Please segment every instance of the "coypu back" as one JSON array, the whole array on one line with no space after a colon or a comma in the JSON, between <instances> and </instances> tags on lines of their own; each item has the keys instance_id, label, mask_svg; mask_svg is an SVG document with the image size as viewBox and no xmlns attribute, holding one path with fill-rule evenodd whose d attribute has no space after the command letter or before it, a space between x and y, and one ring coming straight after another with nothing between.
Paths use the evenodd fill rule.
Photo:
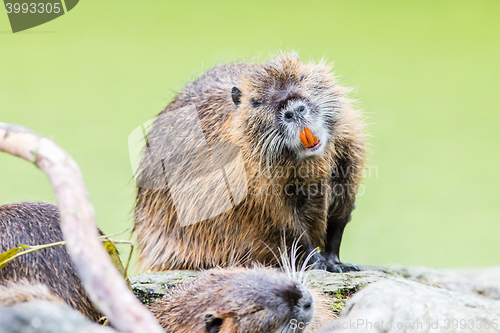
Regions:
<instances>
[{"instance_id":1,"label":"coypu back","mask_svg":"<svg viewBox=\"0 0 500 333\"><path fill-rule=\"evenodd\" d=\"M0 271L0 284L9 284L24 281L45 285L53 296L58 297L75 309L80 311L94 321L98 321L101 315L89 299L79 278L65 246L55 246L25 254L8 263ZM60 216L56 206L45 203L17 203L0 206L0 253L4 252L21 244L35 246L59 242L63 240L62 232L60 228Z\"/></svg>"},{"instance_id":2,"label":"coypu back","mask_svg":"<svg viewBox=\"0 0 500 333\"><path fill-rule=\"evenodd\" d=\"M149 307L155 315L166 332L186 333L190 332L197 333L211 332L228 333L267 333L306 332L305 327L314 322L326 323L333 319L324 299L320 296L312 293L300 282L290 280L286 275L271 269L259 268L248 269L240 268L216 269L207 271L201 276L190 282L176 286L162 298Z\"/></svg>"},{"instance_id":3,"label":"coypu back","mask_svg":"<svg viewBox=\"0 0 500 333\"><path fill-rule=\"evenodd\" d=\"M32 283L26 280L22 280L15 282L10 281L3 285L0 284L0 333L7 333L106 333L112 333L116 331L92 322L80 312L72 308L61 299L50 292L47 286L39 283Z\"/></svg>"},{"instance_id":4,"label":"coypu back","mask_svg":"<svg viewBox=\"0 0 500 333\"><path fill-rule=\"evenodd\" d=\"M60 298L53 295L45 285L38 283L31 283L27 280L21 280L16 282L9 281L4 285L0 285L0 306L10 306L16 304L37 301L47 301L60 303L64 302Z\"/></svg>"},{"instance_id":5,"label":"coypu back","mask_svg":"<svg viewBox=\"0 0 500 333\"><path fill-rule=\"evenodd\" d=\"M158 271L173 269L204 269L242 264L249 265L253 262L276 265L275 255L285 236L287 246L298 240L303 256L320 249L310 260L314 267L336 272L360 269L356 266L342 263L339 258L339 248L344 228L350 219L365 160L364 128L361 113L353 108L347 96L348 90L340 86L330 67L321 62L302 63L295 54L282 53L262 64L234 63L217 66L186 86L156 118L147 136L147 144L138 170L134 233L138 244L140 267L145 270ZM221 160L228 147L236 147L235 158L225 165ZM221 172L220 180L203 181ZM307 128L308 140L302 140Z\"/></svg>"}]
</instances>

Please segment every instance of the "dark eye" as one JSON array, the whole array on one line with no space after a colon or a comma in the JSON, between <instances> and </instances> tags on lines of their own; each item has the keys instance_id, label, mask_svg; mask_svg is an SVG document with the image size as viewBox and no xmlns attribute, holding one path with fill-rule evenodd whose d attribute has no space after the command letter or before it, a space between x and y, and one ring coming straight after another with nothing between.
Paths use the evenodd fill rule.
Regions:
<instances>
[{"instance_id":1,"label":"dark eye","mask_svg":"<svg viewBox=\"0 0 500 333\"><path fill-rule=\"evenodd\" d=\"M218 333L220 330L223 322L222 318L215 317L215 316L211 314L208 314L205 316L206 330L209 333Z\"/></svg>"},{"instance_id":2,"label":"dark eye","mask_svg":"<svg viewBox=\"0 0 500 333\"><path fill-rule=\"evenodd\" d=\"M300 81L303 81L305 78L305 76L303 75L301 76L300 77Z\"/></svg>"},{"instance_id":3,"label":"dark eye","mask_svg":"<svg viewBox=\"0 0 500 333\"><path fill-rule=\"evenodd\" d=\"M232 88L231 95L232 99L235 105L238 106L240 104L241 100L241 92L239 88L235 86Z\"/></svg>"},{"instance_id":4,"label":"dark eye","mask_svg":"<svg viewBox=\"0 0 500 333\"><path fill-rule=\"evenodd\" d=\"M254 108L257 108L261 106L261 102L254 99L252 99L252 104Z\"/></svg>"}]
</instances>

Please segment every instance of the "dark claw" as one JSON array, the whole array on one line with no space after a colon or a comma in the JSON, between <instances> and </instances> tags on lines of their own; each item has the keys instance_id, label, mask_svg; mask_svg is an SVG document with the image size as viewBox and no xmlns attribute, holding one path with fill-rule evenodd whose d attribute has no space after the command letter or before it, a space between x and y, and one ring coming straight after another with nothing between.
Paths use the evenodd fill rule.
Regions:
<instances>
[{"instance_id":1,"label":"dark claw","mask_svg":"<svg viewBox=\"0 0 500 333\"><path fill-rule=\"evenodd\" d=\"M343 273L350 272L359 271L363 271L357 266L352 264L346 263L338 263L340 264L335 264L332 266L338 267Z\"/></svg>"},{"instance_id":2,"label":"dark claw","mask_svg":"<svg viewBox=\"0 0 500 333\"><path fill-rule=\"evenodd\" d=\"M327 268L327 263L324 261L318 261L312 265L312 269L325 270L325 271L329 270Z\"/></svg>"},{"instance_id":3,"label":"dark claw","mask_svg":"<svg viewBox=\"0 0 500 333\"><path fill-rule=\"evenodd\" d=\"M361 271L361 269L357 266L352 264L339 262L337 255L334 260L330 261L327 260L321 257L317 259L315 260L317 260L312 266L313 269L325 270L326 271L334 273L343 273L357 271Z\"/></svg>"},{"instance_id":4,"label":"dark claw","mask_svg":"<svg viewBox=\"0 0 500 333\"><path fill-rule=\"evenodd\" d=\"M338 273L342 273L342 268L341 270L340 265L335 265L331 264L326 261L318 261L311 267L314 269L324 270L329 272Z\"/></svg>"},{"instance_id":5,"label":"dark claw","mask_svg":"<svg viewBox=\"0 0 500 333\"><path fill-rule=\"evenodd\" d=\"M336 273L342 273L342 270L340 266L339 265L335 265L331 264L328 263L327 265L327 269L325 269L329 272Z\"/></svg>"},{"instance_id":6,"label":"dark claw","mask_svg":"<svg viewBox=\"0 0 500 333\"><path fill-rule=\"evenodd\" d=\"M357 271L361 271L361 269L357 266L352 264L346 263L340 263L334 264L326 262L325 261L326 269L327 271L335 273L343 273Z\"/></svg>"}]
</instances>

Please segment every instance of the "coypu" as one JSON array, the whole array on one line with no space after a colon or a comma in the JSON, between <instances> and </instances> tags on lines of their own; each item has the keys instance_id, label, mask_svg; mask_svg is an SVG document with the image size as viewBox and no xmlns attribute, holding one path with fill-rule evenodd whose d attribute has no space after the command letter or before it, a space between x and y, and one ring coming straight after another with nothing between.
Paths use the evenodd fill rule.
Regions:
<instances>
[{"instance_id":1,"label":"coypu","mask_svg":"<svg viewBox=\"0 0 500 333\"><path fill-rule=\"evenodd\" d=\"M326 299L317 294L312 294L302 283L289 279L286 275L271 269L255 267L251 269L238 268L209 270L193 281L176 286L162 298L153 303L149 308L155 315L166 332L186 333L190 332L227 333L236 333L305 332L308 324L315 322L332 321L332 314L327 308ZM303 323L300 327L296 323Z\"/></svg>"},{"instance_id":2,"label":"coypu","mask_svg":"<svg viewBox=\"0 0 500 333\"><path fill-rule=\"evenodd\" d=\"M8 263L0 271L0 284L15 283L25 280L34 283L45 285L52 294L60 298L74 309L78 310L94 321L98 321L102 316L90 300L79 278L65 246L56 246L35 251L19 257ZM26 245L43 245L63 241L63 236L60 227L60 217L57 206L51 204L38 202L19 203L7 204L0 207L0 253L4 252L21 244Z\"/></svg>"},{"instance_id":3,"label":"coypu","mask_svg":"<svg viewBox=\"0 0 500 333\"><path fill-rule=\"evenodd\" d=\"M144 153L135 176L138 189L134 216L135 220L134 233L138 243L140 268L152 271L179 269L204 269L242 264L249 265L253 262L277 265L275 254L283 243L288 246L298 239L303 258L313 252L308 263L317 268L335 272L359 270L357 266L340 262L339 251L344 228L350 219L365 160L364 128L360 112L352 108L346 89L338 85L330 67L322 63L301 63L295 54L284 53L262 64L232 63L215 67L184 88L156 118L148 134ZM221 171L227 185L215 186L211 183L181 183L185 180L204 178L210 168ZM224 166L225 154L239 154L244 162L243 178L234 164ZM217 207L227 191L231 197L229 205L223 208ZM183 190L185 201L177 200ZM186 116L193 109L197 117ZM204 137L200 140L199 126Z\"/></svg>"}]
</instances>

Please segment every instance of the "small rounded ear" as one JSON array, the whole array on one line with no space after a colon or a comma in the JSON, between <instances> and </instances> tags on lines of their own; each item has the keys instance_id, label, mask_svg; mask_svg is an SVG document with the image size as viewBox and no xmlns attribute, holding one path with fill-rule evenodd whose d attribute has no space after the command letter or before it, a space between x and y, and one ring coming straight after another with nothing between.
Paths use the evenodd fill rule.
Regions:
<instances>
[{"instance_id":1,"label":"small rounded ear","mask_svg":"<svg viewBox=\"0 0 500 333\"><path fill-rule=\"evenodd\" d=\"M209 333L218 333L221 329L222 324L224 319L216 317L212 314L206 314L205 317L206 331Z\"/></svg>"},{"instance_id":2,"label":"small rounded ear","mask_svg":"<svg viewBox=\"0 0 500 333\"><path fill-rule=\"evenodd\" d=\"M232 88L231 95L232 99L235 105L238 107L241 102L241 92L239 88L235 86Z\"/></svg>"}]
</instances>

